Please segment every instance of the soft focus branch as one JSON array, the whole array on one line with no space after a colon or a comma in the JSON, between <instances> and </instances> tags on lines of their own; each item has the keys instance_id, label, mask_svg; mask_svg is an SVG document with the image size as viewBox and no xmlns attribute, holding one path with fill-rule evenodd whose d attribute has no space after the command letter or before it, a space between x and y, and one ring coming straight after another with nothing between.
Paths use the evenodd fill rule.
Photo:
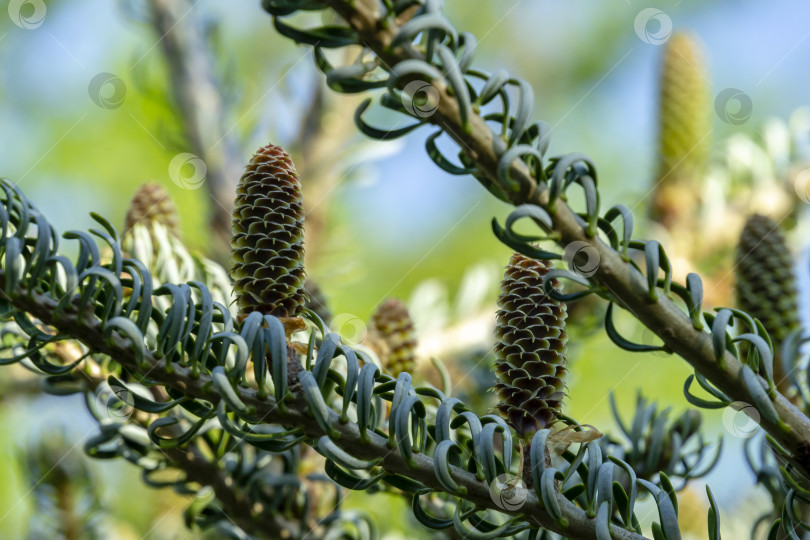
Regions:
<instances>
[{"instance_id":1,"label":"soft focus branch","mask_svg":"<svg viewBox=\"0 0 810 540\"><path fill-rule=\"evenodd\" d=\"M183 120L183 127L192 152L202 159L207 167L206 186L212 199L210 222L216 241L214 250L219 260L226 257L230 238L231 210L236 184L242 172L242 165L235 140L226 127L227 110L222 95L221 84L215 71L210 42L204 34L201 20L193 11L197 6L190 0L149 0L152 24L159 39L167 65L174 104Z\"/></svg>"},{"instance_id":2,"label":"soft focus branch","mask_svg":"<svg viewBox=\"0 0 810 540\"><path fill-rule=\"evenodd\" d=\"M185 473L188 480L212 487L218 501L227 517L247 533L260 538L298 538L301 534L301 523L287 519L281 514L265 512L253 512L256 503L235 490L234 480L213 462L194 448L172 448L164 451L171 464Z\"/></svg>"},{"instance_id":3,"label":"soft focus branch","mask_svg":"<svg viewBox=\"0 0 810 540\"><path fill-rule=\"evenodd\" d=\"M77 339L95 351L109 356L138 378L148 379L189 396L217 404L221 398L213 389L212 378L204 374L194 377L189 369L175 363L169 368L164 360L156 358L151 351L146 351L144 360L149 370L139 370L131 341L114 332L106 339L99 322L92 316L78 314L75 309L64 310L57 318L53 317L57 304L51 297L20 288L10 300L15 307L58 329L61 334ZM515 515L522 515L533 524L572 538L596 538L596 519L590 518L557 490L553 494L569 526L563 527L545 510L534 491L528 490L525 504L519 510L507 511L493 503L488 484L469 472L452 466L452 478L467 490L463 498L477 506ZM381 459L380 465L389 473L400 474L438 491L446 491L437 477L432 458L422 453L413 453L415 464L409 465L397 450L389 448L387 439L375 432L369 432L368 443L362 439L358 425L352 422L342 423L337 413L328 408L328 425L336 431L334 439L337 445L358 459ZM238 388L239 398L247 405L255 408L256 414L265 423L274 423L299 428L308 438L317 439L325 434L316 420L307 414L308 405L300 388L292 387L294 398L287 406L288 411L284 414L272 397L261 398L255 389ZM612 525L613 538L619 540L644 540L643 536ZM5 273L0 271L0 282L5 278ZM242 513L237 513L234 518L242 517ZM209 478L210 471L203 475Z\"/></svg>"},{"instance_id":4,"label":"soft focus branch","mask_svg":"<svg viewBox=\"0 0 810 540\"><path fill-rule=\"evenodd\" d=\"M166 459L168 465L182 472L186 481L194 482L202 486L209 486L213 489L222 510L231 521L244 531L259 538L270 538L299 537L301 524L275 513L253 511L258 501L253 500L245 493L238 490L238 486L226 471L219 466L221 461L211 459L203 454L198 447L191 443L182 447L158 449ZM95 392L101 385L106 383L108 374L102 366L86 364L73 372L84 382L88 391ZM129 421L146 429L149 423L146 413L138 411ZM150 390L161 402L170 400L163 387L155 386ZM129 369L133 367L125 362L118 362ZM116 359L122 358L119 353ZM154 373L149 373L150 379Z\"/></svg>"}]
</instances>

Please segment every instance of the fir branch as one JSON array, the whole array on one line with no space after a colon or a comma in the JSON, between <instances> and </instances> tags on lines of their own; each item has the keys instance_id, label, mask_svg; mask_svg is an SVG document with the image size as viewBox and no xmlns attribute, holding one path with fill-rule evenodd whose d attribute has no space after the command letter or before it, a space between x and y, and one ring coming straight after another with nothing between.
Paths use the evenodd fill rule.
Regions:
<instances>
[{"instance_id":1,"label":"fir branch","mask_svg":"<svg viewBox=\"0 0 810 540\"><path fill-rule=\"evenodd\" d=\"M12 298L1 292L2 296L17 308L58 329L62 333L78 339L96 352L109 356L129 371L186 395L217 405L221 398L214 390L211 377L206 375L194 376L190 369L174 364L169 367L164 359L158 359L148 350L143 358L145 370L139 366L131 340L115 333L106 338L99 322L92 316L80 314L74 310L65 310L58 318L53 316L58 304L49 296L20 287ZM450 473L457 483L467 489L464 499L482 508L488 508L518 516L524 516L535 526L544 528L572 538L595 538L596 521L557 491L553 494L568 525L564 528L550 515L534 492L528 492L525 505L514 511L505 510L493 503L488 484L476 478L474 474L453 466ZM422 453L413 454L414 463L409 465L398 452L392 451L386 438L376 433L369 433L367 442L361 435L358 425L352 422L341 422L338 414L330 409L328 413L328 424L335 432L336 445L357 458L365 460L381 460L380 465L389 473L403 475L435 490L447 491L438 479L432 458ZM261 398L255 389L239 388L238 395L243 403L255 409L255 414L264 422L299 428L307 437L317 440L325 434L323 427L313 418L307 414L308 404L299 388L284 414L273 397ZM642 535L615 526L611 529L615 540L644 540ZM235 519L242 517L241 513L229 514ZM0 272L0 282L5 279L5 272ZM204 477L211 479L209 471Z\"/></svg>"},{"instance_id":2,"label":"fir branch","mask_svg":"<svg viewBox=\"0 0 810 540\"><path fill-rule=\"evenodd\" d=\"M541 208L549 218L548 223L535 219L564 248L574 243L593 255L599 262L589 280L602 288L621 307L627 310L663 340L666 349L681 356L731 400L755 403L762 427L791 454L793 463L810 478L810 419L779 392L769 393L769 405L753 396L762 390L746 386L744 364L728 350L715 357L711 334L675 304L667 289L664 294L653 294L650 284L656 285L657 276L646 276L632 263L596 235L595 218L589 211L590 224L584 227L582 218L552 191L544 180L537 177L518 153L507 152L520 134L516 128L509 142L496 135L480 114L460 103L457 94L437 69L430 75L441 75L430 82L436 93L435 108L430 115L420 116L419 124L428 123L438 126L458 144L465 159L492 189L517 207L526 204ZM305 3L332 9L346 21L351 35L320 46L339 46L353 42L366 47L376 55L382 68L392 76L396 67L411 59L426 64L426 56L407 39L396 40L404 27L389 13L382 17L383 7L377 2L325 0ZM285 15L304 3L282 2L296 7L279 8L280 2L268 1L264 7ZM409 79L404 77L393 81L401 89ZM758 383L770 387L770 382L757 377ZM525 83L521 87L528 96L531 90ZM436 15L434 3L428 1L428 5ZM505 156L513 158L507 164L504 160ZM391 132L381 137L400 135ZM583 156L577 156L579 161L586 160Z\"/></svg>"}]
</instances>

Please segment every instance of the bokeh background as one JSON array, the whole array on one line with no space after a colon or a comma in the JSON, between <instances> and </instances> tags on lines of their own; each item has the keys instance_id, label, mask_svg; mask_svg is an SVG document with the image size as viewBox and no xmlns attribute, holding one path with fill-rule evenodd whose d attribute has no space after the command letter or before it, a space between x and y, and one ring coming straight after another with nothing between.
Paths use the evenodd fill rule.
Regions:
<instances>
[{"instance_id":1,"label":"bokeh background","mask_svg":"<svg viewBox=\"0 0 810 540\"><path fill-rule=\"evenodd\" d=\"M358 99L331 94L312 64L312 52L278 35L257 1L227 2L200 0L178 15L180 28L193 23L208 48L206 55L219 93L208 112L222 110L213 140L205 141L212 156L227 150L239 164L268 141L290 148L301 170L313 224L308 270L325 291L344 337L361 341L370 312L386 297L399 297L410 304L420 336L424 378L434 377L428 356L437 355L448 365L460 396L473 398L483 414L493 403L481 390L491 382L491 338L500 272L511 253L490 233L491 218L503 219L510 210L470 179L451 177L434 166L423 152L425 130L393 142L372 142L359 135L350 120ZM476 66L492 71L501 67L535 86L534 120L543 119L552 126L551 155L582 151L597 163L604 207L620 202L635 210L642 230L658 234L643 222L656 176L659 75L664 46L643 40L634 24L641 10L656 7L671 21L674 31L690 31L702 42L712 99L728 87L742 90L753 104L742 122L728 123L712 109L711 156L722 162L733 136L760 141L773 117L784 123L798 109L809 104L810 6L801 1L567 2L499 0L446 0L447 17L458 27L480 38ZM225 205L202 180L188 184L169 172L178 153L200 154L189 140L187 121L177 103L163 36L150 20L149 3L76 1L10 2L0 22L0 174L16 182L61 231L93 226L89 213L95 210L119 226L137 186L150 180L164 186L179 205L185 243L194 250L222 260L222 248L210 226L210 215ZM81 399L45 397L23 384L2 384L0 410L0 538L24 538L39 509L30 457L55 433L65 432L59 459L80 462L91 474L97 513L117 538L192 538L181 522L185 500L169 492L146 489L131 465L90 461L82 456L82 442L96 430ZM607 339L591 309L575 313L566 414L607 432L614 428L607 395L612 391L625 415L631 414L638 390L678 413L688 406L680 390L690 370L685 362L664 354L625 354ZM704 412L709 437L726 436L721 465L707 478L724 514L724 536L742 539L765 496L744 464L741 448L745 437L735 436L720 412ZM378 517L381 530L392 538L420 535L403 500L385 496L381 504L355 494L347 502ZM697 539L705 535L705 492L700 480L688 488L681 511L684 531ZM620 321L624 332L642 341L651 339L628 319ZM793 237L798 259L804 246Z\"/></svg>"}]
</instances>

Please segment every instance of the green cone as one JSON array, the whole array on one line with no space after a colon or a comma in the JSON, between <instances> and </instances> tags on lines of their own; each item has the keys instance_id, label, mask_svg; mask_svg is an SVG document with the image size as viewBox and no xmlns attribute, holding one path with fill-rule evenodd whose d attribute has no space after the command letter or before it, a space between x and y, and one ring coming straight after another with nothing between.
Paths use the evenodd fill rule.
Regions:
<instances>
[{"instance_id":1,"label":"green cone","mask_svg":"<svg viewBox=\"0 0 810 540\"><path fill-rule=\"evenodd\" d=\"M710 90L700 44L693 37L686 34L674 34L667 43L661 75L659 108L660 128L659 142L660 146L659 179L665 175L693 175L702 172L707 160L709 144L708 136L711 126Z\"/></svg>"},{"instance_id":2,"label":"green cone","mask_svg":"<svg viewBox=\"0 0 810 540\"><path fill-rule=\"evenodd\" d=\"M304 257L304 213L300 183L291 158L283 149L272 144L259 149L251 159L239 182L233 212L231 250L231 276L234 282L234 290L241 317L254 311L281 317L295 317L300 307L306 304Z\"/></svg>"},{"instance_id":3,"label":"green cone","mask_svg":"<svg viewBox=\"0 0 810 540\"><path fill-rule=\"evenodd\" d=\"M406 306L400 299L390 298L379 305L376 311L372 316L369 327L369 341L378 354L385 370L389 374L396 377L403 372L412 373L416 365L416 353L417 343L414 325Z\"/></svg>"},{"instance_id":4,"label":"green cone","mask_svg":"<svg viewBox=\"0 0 810 540\"><path fill-rule=\"evenodd\" d=\"M543 278L552 267L545 262L535 260L516 253L512 257L506 269L498 302L500 309L497 313L496 335L497 341L495 349L498 360L495 366L499 381L494 387L500 401L497 407L500 413L522 437L530 439L537 430L548 427L555 422L564 396L566 368L567 336L565 330L566 306L545 294L542 284Z\"/></svg>"},{"instance_id":5,"label":"green cone","mask_svg":"<svg viewBox=\"0 0 810 540\"><path fill-rule=\"evenodd\" d=\"M154 222L160 223L176 238L180 238L179 215L174 203L165 189L157 183L146 183L139 188L131 202L125 218L124 235L137 224L148 225Z\"/></svg>"},{"instance_id":6,"label":"green cone","mask_svg":"<svg viewBox=\"0 0 810 540\"><path fill-rule=\"evenodd\" d=\"M658 171L651 209L652 217L671 227L685 211L693 207L698 196L695 191L705 170L711 140L709 134L711 130L711 103L710 90L700 44L692 37L686 34L675 34L668 41L665 49L660 81Z\"/></svg>"},{"instance_id":7,"label":"green cone","mask_svg":"<svg viewBox=\"0 0 810 540\"><path fill-rule=\"evenodd\" d=\"M739 307L760 321L768 332L777 353L786 336L799 327L797 291L793 269L793 259L777 223L770 218L760 215L753 215L747 221L741 234L738 246L735 269L736 273L736 294ZM781 362L775 362L775 372L781 368ZM779 376L775 373L775 377L779 383Z\"/></svg>"}]
</instances>

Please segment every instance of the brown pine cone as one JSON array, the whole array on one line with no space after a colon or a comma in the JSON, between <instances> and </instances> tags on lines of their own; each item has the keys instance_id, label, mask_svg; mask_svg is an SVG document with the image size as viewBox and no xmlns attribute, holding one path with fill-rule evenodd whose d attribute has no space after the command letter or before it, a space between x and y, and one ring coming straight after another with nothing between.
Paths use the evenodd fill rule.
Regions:
<instances>
[{"instance_id":1,"label":"brown pine cone","mask_svg":"<svg viewBox=\"0 0 810 540\"><path fill-rule=\"evenodd\" d=\"M567 311L566 305L555 300L545 294L541 281L551 268L549 263L532 259L516 253L512 257L506 269L498 302L500 309L497 314L495 351L498 359L495 366L499 381L494 387L500 401L497 407L502 416L508 421L520 436L530 440L536 431L548 427L556 421L565 392L567 337L565 326Z\"/></svg>"},{"instance_id":2,"label":"brown pine cone","mask_svg":"<svg viewBox=\"0 0 810 540\"><path fill-rule=\"evenodd\" d=\"M180 238L179 214L173 201L166 190L157 183L146 183L139 188L131 202L126 215L123 233L124 235L137 224L148 225L153 222L159 223L168 229L171 234L177 238Z\"/></svg>"},{"instance_id":3,"label":"brown pine cone","mask_svg":"<svg viewBox=\"0 0 810 540\"><path fill-rule=\"evenodd\" d=\"M294 317L307 300L305 289L303 210L301 186L291 158L282 148L270 144L258 150L252 158L238 184L232 219L231 260L231 276L234 282L234 290L241 317L254 311L281 317Z\"/></svg>"},{"instance_id":4,"label":"brown pine cone","mask_svg":"<svg viewBox=\"0 0 810 540\"><path fill-rule=\"evenodd\" d=\"M406 306L400 299L390 298L379 305L376 311L372 316L369 327L369 342L378 354L386 372L395 377L403 372L412 373L416 365L416 353L417 343L414 325Z\"/></svg>"}]
</instances>

